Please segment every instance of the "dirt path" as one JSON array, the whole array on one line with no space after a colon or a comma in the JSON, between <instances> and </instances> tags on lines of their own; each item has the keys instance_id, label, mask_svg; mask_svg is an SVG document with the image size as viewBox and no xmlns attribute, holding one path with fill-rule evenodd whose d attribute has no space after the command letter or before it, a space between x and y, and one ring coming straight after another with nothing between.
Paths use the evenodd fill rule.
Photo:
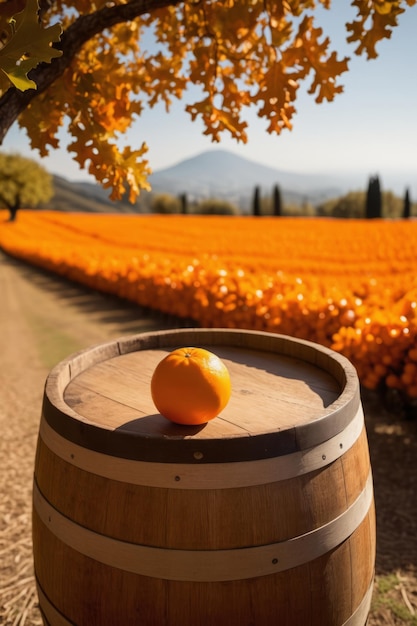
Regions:
<instances>
[{"instance_id":1,"label":"dirt path","mask_svg":"<svg viewBox=\"0 0 417 626\"><path fill-rule=\"evenodd\" d=\"M123 335L175 326L177 321L153 315L112 298L93 293L11 259L0 254L0 322L1 326L0 377L0 604L0 623L6 626L41 625L33 581L31 542L31 495L34 458L44 382L48 372L54 364L79 349ZM417 421L399 420L399 410L386 410L374 395L364 394L363 399L366 416L374 477L378 527L377 582L369 626L417 625Z\"/></svg>"},{"instance_id":2,"label":"dirt path","mask_svg":"<svg viewBox=\"0 0 417 626\"><path fill-rule=\"evenodd\" d=\"M31 508L31 480L42 391L46 370L41 364L33 337L22 310L25 301L24 282L19 279L19 273L2 259L0 266L0 290L1 296L0 315L1 341L0 396L0 459L1 463L0 486L1 491L0 508L0 588L2 596L0 608L0 624L3 617L5 624L11 624L20 613L24 624L25 615L29 624L40 624L38 613L32 608L36 601L32 580L30 524Z\"/></svg>"},{"instance_id":3,"label":"dirt path","mask_svg":"<svg viewBox=\"0 0 417 626\"><path fill-rule=\"evenodd\" d=\"M146 312L134 307L122 305L114 299L73 286L0 254L0 321L1 335L0 368L0 568L0 624L10 625L41 624L32 576L31 527L31 495L35 448L45 379L51 367L72 352L122 335L170 327L173 321L164 318L152 317Z\"/></svg>"}]
</instances>

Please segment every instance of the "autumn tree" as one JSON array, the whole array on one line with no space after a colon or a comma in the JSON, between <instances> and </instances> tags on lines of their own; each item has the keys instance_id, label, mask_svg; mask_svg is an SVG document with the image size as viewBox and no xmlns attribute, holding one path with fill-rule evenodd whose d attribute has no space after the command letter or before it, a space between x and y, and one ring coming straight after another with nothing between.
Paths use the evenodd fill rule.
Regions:
<instances>
[{"instance_id":1,"label":"autumn tree","mask_svg":"<svg viewBox=\"0 0 417 626\"><path fill-rule=\"evenodd\" d=\"M256 107L259 116L267 121L267 132L278 134L291 129L299 87L305 80L316 102L330 101L344 89L339 79L348 68L348 58L339 58L337 51L332 50L329 37L317 26L315 9L320 5L337 13L338 2L329 0L140 0L39 0L39 20L33 17L36 0L0 0L0 143L15 120L26 129L32 146L43 156L58 146L58 132L65 124L72 139L68 149L82 168L86 168L103 186L112 190L112 198L119 199L127 189L132 202L142 188L149 188L147 177L150 171L145 140L139 148L119 147L118 140L144 108L163 102L168 110L173 98L181 98L190 84L200 87L201 98L185 107L193 120L200 119L205 127L204 133L217 142L225 132L238 141L247 142L246 106ZM417 0L352 0L358 14L346 26L347 40L355 53L371 59L377 56L376 45L382 38L389 38L401 14ZM42 54L22 46L10 49L4 66L4 50L17 36L20 42L40 38ZM150 33L156 43L150 51L143 43L145 33ZM16 84L12 77L17 75L20 82L26 78L36 85L36 89ZM45 31L49 50L45 50Z\"/></svg>"},{"instance_id":2,"label":"autumn tree","mask_svg":"<svg viewBox=\"0 0 417 626\"><path fill-rule=\"evenodd\" d=\"M0 206L9 210L10 214L10 221L15 221L19 208L35 208L40 204L49 201L53 194L52 178L48 172L36 162L30 159L17 155L12 154L0 153Z\"/></svg>"},{"instance_id":3,"label":"autumn tree","mask_svg":"<svg viewBox=\"0 0 417 626\"><path fill-rule=\"evenodd\" d=\"M37 0L0 0L0 92L7 90L12 85L21 91L38 88L36 83L28 77L28 73L42 62L49 62L53 59L62 55L62 51L53 48L51 44L58 41L61 34L61 28L59 24L43 27L38 17L39 6Z\"/></svg>"}]
</instances>

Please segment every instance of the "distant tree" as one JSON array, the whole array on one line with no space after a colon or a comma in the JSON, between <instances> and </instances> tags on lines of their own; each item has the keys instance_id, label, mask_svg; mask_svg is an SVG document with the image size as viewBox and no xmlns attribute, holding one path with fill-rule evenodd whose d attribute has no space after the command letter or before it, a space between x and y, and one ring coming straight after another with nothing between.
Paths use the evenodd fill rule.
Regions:
<instances>
[{"instance_id":1,"label":"distant tree","mask_svg":"<svg viewBox=\"0 0 417 626\"><path fill-rule=\"evenodd\" d=\"M309 202L302 202L302 204L295 202L287 202L285 205L285 216L293 218L296 217L314 217L317 215L317 211L313 204Z\"/></svg>"},{"instance_id":2,"label":"distant tree","mask_svg":"<svg viewBox=\"0 0 417 626\"><path fill-rule=\"evenodd\" d=\"M295 214L296 216L298 215L302 216L311 217L316 215L316 210L314 206L311 201L307 198L305 198L302 203L300 213L296 212Z\"/></svg>"},{"instance_id":3,"label":"distant tree","mask_svg":"<svg viewBox=\"0 0 417 626\"><path fill-rule=\"evenodd\" d=\"M217 215L237 215L239 212L238 208L230 202L223 199L210 198L200 201L196 208L196 213L201 214L210 215L208 214Z\"/></svg>"},{"instance_id":4,"label":"distant tree","mask_svg":"<svg viewBox=\"0 0 417 626\"><path fill-rule=\"evenodd\" d=\"M345 195L337 198L330 199L322 203L317 206L317 214L323 216L345 218L363 218L364 214L365 192L361 191L352 191Z\"/></svg>"},{"instance_id":5,"label":"distant tree","mask_svg":"<svg viewBox=\"0 0 417 626\"><path fill-rule=\"evenodd\" d=\"M382 201L380 183L378 176L374 176L369 179L368 188L366 197L365 208L365 217L369 219L378 218L382 217Z\"/></svg>"},{"instance_id":6,"label":"distant tree","mask_svg":"<svg viewBox=\"0 0 417 626\"><path fill-rule=\"evenodd\" d=\"M410 218L411 214L411 206L409 190L407 187L405 194L404 201L403 214L403 218L406 219Z\"/></svg>"},{"instance_id":7,"label":"distant tree","mask_svg":"<svg viewBox=\"0 0 417 626\"><path fill-rule=\"evenodd\" d=\"M365 217L366 191L350 191L346 195L336 198L330 199L322 203L317 206L317 215L321 216L345 218L354 218L359 219ZM402 214L403 200L397 196L391 191L381 191L382 205L382 216L392 218L399 218Z\"/></svg>"},{"instance_id":8,"label":"distant tree","mask_svg":"<svg viewBox=\"0 0 417 626\"><path fill-rule=\"evenodd\" d=\"M261 198L260 187L256 186L254 190L253 200L252 211L254 216L261 216Z\"/></svg>"},{"instance_id":9,"label":"distant tree","mask_svg":"<svg viewBox=\"0 0 417 626\"><path fill-rule=\"evenodd\" d=\"M15 221L18 210L22 208L35 208L40 204L49 201L53 194L52 176L40 165L34 161L16 154L0 153L0 206L9 210L10 216L10 221Z\"/></svg>"},{"instance_id":10,"label":"distant tree","mask_svg":"<svg viewBox=\"0 0 417 626\"><path fill-rule=\"evenodd\" d=\"M166 214L170 214L179 213L181 209L180 199L178 198L166 193L161 194L157 194L153 195L150 204L150 209L152 213Z\"/></svg>"},{"instance_id":11,"label":"distant tree","mask_svg":"<svg viewBox=\"0 0 417 626\"><path fill-rule=\"evenodd\" d=\"M183 214L187 214L189 212L188 207L188 200L187 195L186 193L182 193L180 196L181 213Z\"/></svg>"},{"instance_id":12,"label":"distant tree","mask_svg":"<svg viewBox=\"0 0 417 626\"><path fill-rule=\"evenodd\" d=\"M381 191L382 203L382 216L386 218L400 218L402 214L404 199L397 196L391 191Z\"/></svg>"},{"instance_id":13,"label":"distant tree","mask_svg":"<svg viewBox=\"0 0 417 626\"><path fill-rule=\"evenodd\" d=\"M274 216L281 216L282 214L282 202L280 189L278 185L275 185L273 191L273 212Z\"/></svg>"}]
</instances>

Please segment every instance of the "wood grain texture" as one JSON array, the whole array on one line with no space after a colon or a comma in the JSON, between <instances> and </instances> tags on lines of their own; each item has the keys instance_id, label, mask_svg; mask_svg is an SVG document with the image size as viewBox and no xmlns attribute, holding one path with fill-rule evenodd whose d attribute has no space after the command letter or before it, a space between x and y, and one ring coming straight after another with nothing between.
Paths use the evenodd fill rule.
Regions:
<instances>
[{"instance_id":1,"label":"wood grain texture","mask_svg":"<svg viewBox=\"0 0 417 626\"><path fill-rule=\"evenodd\" d=\"M360 550L362 526L346 541L329 553L305 565L271 575L250 579L215 582L200 582L165 580L143 576L113 567L106 567L57 539L34 514L34 531L37 538L37 550L42 545L42 555L38 555L39 566L36 573L39 584L48 601L69 623L84 626L95 624L111 626L121 623L129 625L143 624L149 626L210 626L214 624L222 626L238 623L242 626L280 624L284 626L341 626L348 622L369 598L368 592L373 580L373 571L368 571L368 586L359 603L354 606L351 590L352 567L351 551ZM356 626L365 626L368 610L351 622ZM367 516L362 524L370 524ZM61 622L50 621L52 626ZM65 569L58 566L65 562ZM68 594L69 581L72 586Z\"/></svg>"},{"instance_id":2,"label":"wood grain texture","mask_svg":"<svg viewBox=\"0 0 417 626\"><path fill-rule=\"evenodd\" d=\"M201 489L155 488L122 482L82 470L57 456L40 439L36 458L36 482L43 496L60 512L75 522L100 534L144 545L182 549L225 549L278 542L300 535L329 522L343 513L354 501L364 488L370 465L365 430L355 445L340 458L324 468L290 479L274 481L261 485L224 489ZM353 468L357 459L361 473L359 478L357 468L347 473L345 468ZM206 465L206 471L210 473L211 465Z\"/></svg>"},{"instance_id":3,"label":"wood grain texture","mask_svg":"<svg viewBox=\"0 0 417 626\"><path fill-rule=\"evenodd\" d=\"M43 444L57 457L87 472L122 482L151 487L166 487L172 489L222 489L260 485L296 477L328 465L347 452L359 438L364 427L364 417L361 405L356 414L344 430L328 440L309 449L270 458L242 462L238 461L206 464L203 459L197 466L186 463L148 462L128 459L107 455L81 446L69 441L51 428L46 419L42 416L39 429L39 434Z\"/></svg>"},{"instance_id":4,"label":"wood grain texture","mask_svg":"<svg viewBox=\"0 0 417 626\"><path fill-rule=\"evenodd\" d=\"M356 373L347 360L325 348L278 335L243 331L187 329L146 334L121 339L71 357L53 370L46 384L35 466L33 529L35 571L40 591L40 603L52 626L66 624L111 626L118 624L152 626L271 626L364 626L375 563L375 521L370 460ZM172 348L190 345L206 347L224 359L232 375L233 397L223 413L204 427L176 427L154 411L149 390L150 377L157 362Z\"/></svg>"},{"instance_id":5,"label":"wood grain texture","mask_svg":"<svg viewBox=\"0 0 417 626\"><path fill-rule=\"evenodd\" d=\"M43 412L48 423L67 439L88 448L122 457L163 462L219 462L232 459L245 461L256 458L266 458L310 448L342 431L359 408L360 402L358 381L354 369L347 360L325 348L284 336L246 331L185 329L146 334L100 346L70 358L52 371L46 385ZM221 415L202 427L175 426L157 413L150 395L150 379L157 364L171 349L183 345L195 345L206 348L218 354L229 368L232 381L232 396Z\"/></svg>"},{"instance_id":6,"label":"wood grain texture","mask_svg":"<svg viewBox=\"0 0 417 626\"><path fill-rule=\"evenodd\" d=\"M288 570L311 561L331 551L350 537L367 515L372 503L372 478L369 473L365 487L356 500L344 512L327 523L300 535L281 542L246 546L240 544L237 548L225 550L211 549L196 550L178 549L139 545L119 540L91 531L71 520L57 511L43 496L35 483L34 490L34 509L44 524L52 531L55 536L67 545L104 565L154 578L170 580L204 582L240 580L273 574L280 571Z\"/></svg>"}]
</instances>

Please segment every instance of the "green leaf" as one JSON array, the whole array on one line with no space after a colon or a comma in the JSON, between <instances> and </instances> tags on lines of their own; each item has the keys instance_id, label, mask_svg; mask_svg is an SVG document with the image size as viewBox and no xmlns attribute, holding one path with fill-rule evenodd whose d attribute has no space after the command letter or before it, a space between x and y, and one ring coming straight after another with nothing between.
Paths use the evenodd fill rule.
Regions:
<instances>
[{"instance_id":1,"label":"green leaf","mask_svg":"<svg viewBox=\"0 0 417 626\"><path fill-rule=\"evenodd\" d=\"M62 30L58 23L44 29L38 21L38 0L27 0L25 9L14 16L10 22L10 37L0 52L0 68L11 82L15 86L22 91L32 88L36 89L36 83L27 77L27 73L42 62L50 62L54 58L61 56L62 52L52 47L52 43L59 41Z\"/></svg>"}]
</instances>

